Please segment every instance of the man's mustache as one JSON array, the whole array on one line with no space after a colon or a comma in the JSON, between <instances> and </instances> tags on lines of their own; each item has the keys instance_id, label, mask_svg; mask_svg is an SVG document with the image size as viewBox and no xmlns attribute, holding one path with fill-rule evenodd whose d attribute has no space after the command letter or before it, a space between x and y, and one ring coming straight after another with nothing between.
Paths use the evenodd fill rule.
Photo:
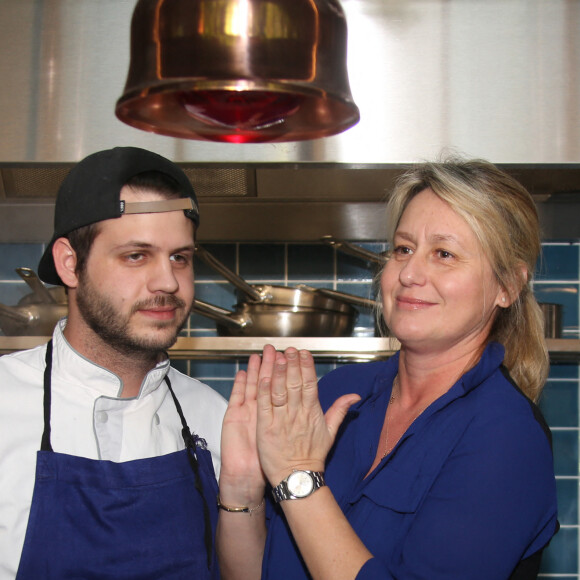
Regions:
<instances>
[{"instance_id":1,"label":"man's mustache","mask_svg":"<svg viewBox=\"0 0 580 580\"><path fill-rule=\"evenodd\" d=\"M133 314L140 310L145 310L157 308L164 308L169 307L178 309L187 307L185 301L173 295L165 295L161 296L157 296L153 298L140 301L134 304L131 311Z\"/></svg>"}]
</instances>

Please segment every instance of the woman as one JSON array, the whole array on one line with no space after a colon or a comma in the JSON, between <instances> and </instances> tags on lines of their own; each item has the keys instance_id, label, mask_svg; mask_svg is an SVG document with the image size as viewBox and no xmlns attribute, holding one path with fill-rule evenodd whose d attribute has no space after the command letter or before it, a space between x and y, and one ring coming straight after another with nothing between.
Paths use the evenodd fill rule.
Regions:
<instances>
[{"instance_id":1,"label":"woman","mask_svg":"<svg viewBox=\"0 0 580 580\"><path fill-rule=\"evenodd\" d=\"M535 579L543 549L557 530L555 482L549 430L535 404L547 376L548 361L541 314L529 284L540 249L538 218L532 198L522 186L488 162L453 160L416 166L400 178L388 203L390 258L381 275L381 302L385 323L401 344L401 351L386 361L343 366L322 379L318 391L313 360L308 352L289 349L283 354L266 347L262 359L251 357L247 371L237 375L223 429L218 546L224 578L323 579Z\"/></svg>"}]
</instances>

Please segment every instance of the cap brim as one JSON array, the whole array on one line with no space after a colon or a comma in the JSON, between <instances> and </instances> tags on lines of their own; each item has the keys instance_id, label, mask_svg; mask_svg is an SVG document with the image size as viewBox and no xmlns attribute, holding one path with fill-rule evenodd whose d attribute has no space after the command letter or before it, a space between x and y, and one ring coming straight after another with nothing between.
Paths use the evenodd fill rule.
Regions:
<instances>
[{"instance_id":1,"label":"cap brim","mask_svg":"<svg viewBox=\"0 0 580 580\"><path fill-rule=\"evenodd\" d=\"M53 285L64 285L62 281L58 275L56 270L52 253L52 250L57 237L54 236L46 248L44 253L39 262L38 269L38 276L45 283Z\"/></svg>"}]
</instances>

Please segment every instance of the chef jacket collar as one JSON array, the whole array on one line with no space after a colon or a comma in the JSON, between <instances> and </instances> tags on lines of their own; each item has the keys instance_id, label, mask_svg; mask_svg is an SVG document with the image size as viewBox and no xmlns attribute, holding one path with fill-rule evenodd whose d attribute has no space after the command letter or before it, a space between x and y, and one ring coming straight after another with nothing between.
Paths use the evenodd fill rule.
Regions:
<instances>
[{"instance_id":1,"label":"chef jacket collar","mask_svg":"<svg viewBox=\"0 0 580 580\"><path fill-rule=\"evenodd\" d=\"M62 318L57 324L54 330L53 337L54 350L53 355L53 383L57 381L64 381L78 386L89 391L93 391L98 396L105 396L115 398L121 398L122 384L121 380L116 374L86 358L74 349L66 339L63 333L66 323L66 318ZM155 390L161 385L170 368L170 362L168 357L155 366L152 370L148 372L142 384L138 398L143 397Z\"/></svg>"}]
</instances>

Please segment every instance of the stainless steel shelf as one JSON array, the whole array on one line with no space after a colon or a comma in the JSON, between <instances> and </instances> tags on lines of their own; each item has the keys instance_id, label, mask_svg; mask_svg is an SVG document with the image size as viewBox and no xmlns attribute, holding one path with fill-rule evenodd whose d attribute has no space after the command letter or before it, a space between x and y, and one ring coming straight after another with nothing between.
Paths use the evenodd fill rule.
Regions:
<instances>
[{"instance_id":1,"label":"stainless steel shelf","mask_svg":"<svg viewBox=\"0 0 580 580\"><path fill-rule=\"evenodd\" d=\"M375 360L391 356L399 347L398 341L390 338L358 337L300 337L296 338L278 337L180 337L174 346L169 350L171 358L183 360L210 359L243 359L254 353L260 353L266 344L272 344L280 351L292 346L310 350L315 358L322 359L349 360ZM23 336L21 337L0 337L0 355L34 347L47 341L49 337Z\"/></svg>"},{"instance_id":2,"label":"stainless steel shelf","mask_svg":"<svg viewBox=\"0 0 580 580\"><path fill-rule=\"evenodd\" d=\"M260 353L265 344L272 344L280 351L290 346L310 350L316 359L328 359L340 361L365 361L386 359L399 349L399 342L393 338L353 337L338 338L332 337L301 337L295 338L275 337L180 337L177 342L169 351L172 358L182 360L215 359L213 360L244 359L253 353ZM550 353L550 357L553 362L580 362L580 339L549 339L547 342ZM0 355L34 347L47 341L49 337L0 337Z\"/></svg>"},{"instance_id":3,"label":"stainless steel shelf","mask_svg":"<svg viewBox=\"0 0 580 580\"><path fill-rule=\"evenodd\" d=\"M260 353L266 344L271 344L278 350L284 350L291 346L301 349L308 349L316 359L350 360L360 361L387 358L393 354L400 346L397 340L389 338L362 337L356 338L348 337L342 338L326 337L207 337L205 338L180 338L174 347L169 351L172 357L182 359L195 359L199 358L214 359L230 359L245 358L254 353Z\"/></svg>"}]
</instances>

